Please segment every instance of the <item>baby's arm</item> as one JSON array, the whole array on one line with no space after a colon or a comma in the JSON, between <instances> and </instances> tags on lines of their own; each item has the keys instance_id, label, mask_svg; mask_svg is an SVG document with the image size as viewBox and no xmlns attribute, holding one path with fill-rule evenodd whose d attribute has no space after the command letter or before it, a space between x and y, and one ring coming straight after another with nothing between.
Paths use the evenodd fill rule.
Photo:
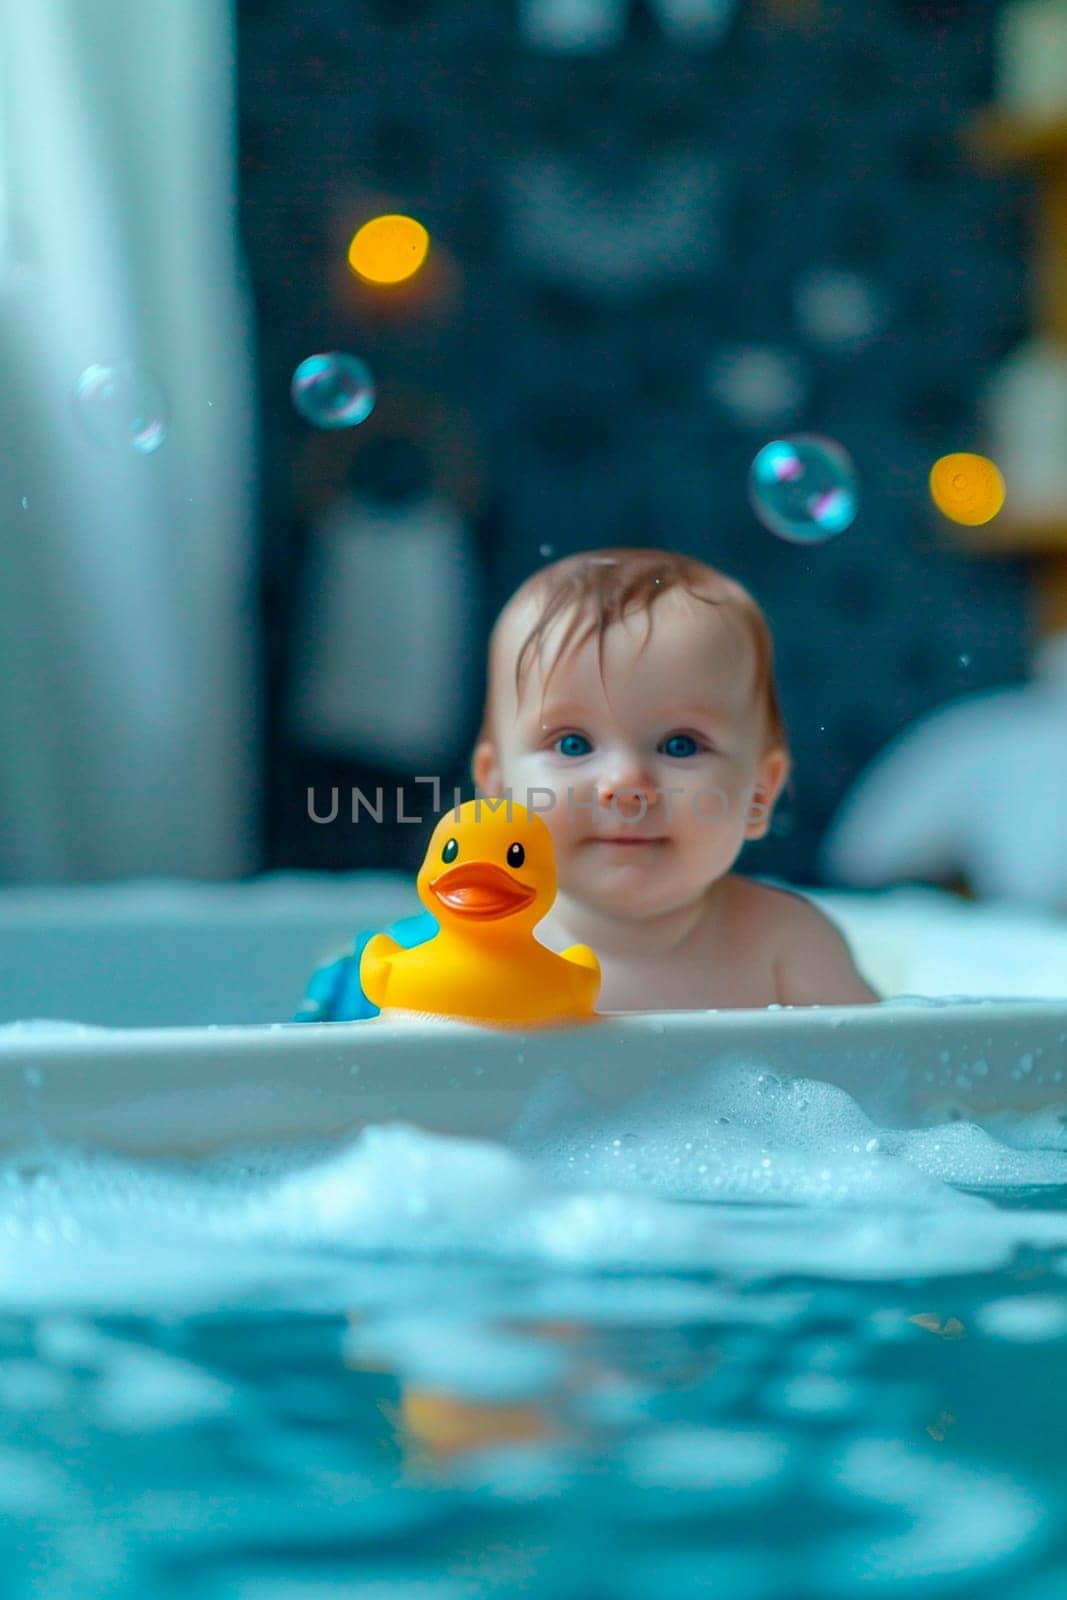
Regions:
<instances>
[{"instance_id":1,"label":"baby's arm","mask_svg":"<svg viewBox=\"0 0 1067 1600\"><path fill-rule=\"evenodd\" d=\"M881 998L866 982L857 970L847 942L832 922L811 903L790 894L779 924L779 946L775 966L775 977L779 1003L786 1005L847 1005L877 1002Z\"/></svg>"}]
</instances>

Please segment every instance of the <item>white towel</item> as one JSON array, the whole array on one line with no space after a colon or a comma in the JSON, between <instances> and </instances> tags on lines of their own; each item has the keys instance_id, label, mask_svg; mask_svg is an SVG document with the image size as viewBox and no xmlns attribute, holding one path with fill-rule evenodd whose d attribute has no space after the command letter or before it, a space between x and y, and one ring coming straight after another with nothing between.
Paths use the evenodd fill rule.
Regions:
<instances>
[{"instance_id":1,"label":"white towel","mask_svg":"<svg viewBox=\"0 0 1067 1600\"><path fill-rule=\"evenodd\" d=\"M432 774L458 754L474 676L480 669L480 584L472 535L456 511L442 500L429 498L395 508L347 498L337 504L313 532L298 617L286 718L288 733L304 744L405 774Z\"/></svg>"}]
</instances>

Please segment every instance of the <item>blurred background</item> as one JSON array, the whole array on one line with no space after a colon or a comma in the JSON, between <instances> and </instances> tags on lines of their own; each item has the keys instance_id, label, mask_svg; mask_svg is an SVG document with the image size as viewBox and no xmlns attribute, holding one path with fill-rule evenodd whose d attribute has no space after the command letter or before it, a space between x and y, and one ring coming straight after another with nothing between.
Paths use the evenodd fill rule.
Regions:
<instances>
[{"instance_id":1,"label":"blurred background","mask_svg":"<svg viewBox=\"0 0 1067 1600\"><path fill-rule=\"evenodd\" d=\"M1035 764L1057 818L1063 732L1061 544L1067 549L1067 389L1061 352L1067 319L1067 5L1053 0L386 0L202 0L194 7L98 0L90 22L72 0L0 6L0 344L7 376L0 398L0 877L9 882L78 882L150 873L226 879L278 868L417 867L430 827L428 774L464 787L481 708L484 643L496 609L543 562L600 544L668 545L724 567L750 587L769 614L796 768L767 840L748 847L739 867L801 883L921 880L1067 905L1059 838L1033 826ZM749 466L769 439L828 435L855 464L859 511L834 538L780 538L752 509ZM991 456L1008 484L1005 511L981 526L960 526L931 502L930 467L953 451ZM367 223L399 213L426 229L425 260L397 282L352 244ZM384 822L351 824L349 797L384 785ZM994 727L1028 732L1009 760ZM397 787L425 826L396 820ZM1003 840L1023 835L1030 855L1007 861Z\"/></svg>"}]
</instances>

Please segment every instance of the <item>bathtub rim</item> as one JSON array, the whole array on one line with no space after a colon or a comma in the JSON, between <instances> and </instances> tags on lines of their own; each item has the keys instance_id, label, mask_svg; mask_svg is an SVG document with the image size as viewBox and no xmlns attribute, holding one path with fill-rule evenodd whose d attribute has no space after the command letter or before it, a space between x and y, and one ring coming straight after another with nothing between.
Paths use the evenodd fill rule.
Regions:
<instances>
[{"instance_id":1,"label":"bathtub rim","mask_svg":"<svg viewBox=\"0 0 1067 1600\"><path fill-rule=\"evenodd\" d=\"M399 1121L453 1136L500 1139L535 1118L618 1110L633 1100L740 1060L754 1060L775 1074L813 1078L845 1088L874 1120L900 1126L1008 1109L1025 1112L1067 1103L1067 1000L904 996L865 1006L628 1014L577 1027L540 1030L502 1030L424 1019L117 1029L67 1023L58 1031L16 1025L0 1029L0 1147L9 1151L59 1143L101 1148L133 1156L202 1158L234 1148L323 1142L352 1137L368 1124Z\"/></svg>"}]
</instances>

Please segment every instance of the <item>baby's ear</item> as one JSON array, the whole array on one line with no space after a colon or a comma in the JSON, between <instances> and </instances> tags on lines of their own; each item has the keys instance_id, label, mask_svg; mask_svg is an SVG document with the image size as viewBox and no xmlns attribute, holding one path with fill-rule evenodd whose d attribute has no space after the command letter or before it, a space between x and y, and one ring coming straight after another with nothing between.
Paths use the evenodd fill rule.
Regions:
<instances>
[{"instance_id":1,"label":"baby's ear","mask_svg":"<svg viewBox=\"0 0 1067 1600\"><path fill-rule=\"evenodd\" d=\"M772 813L779 794L788 777L791 765L790 759L785 751L775 748L765 754L760 763L757 783L752 799L745 835L746 839L758 839L764 837L769 828Z\"/></svg>"},{"instance_id":2,"label":"baby's ear","mask_svg":"<svg viewBox=\"0 0 1067 1600\"><path fill-rule=\"evenodd\" d=\"M489 796L501 793L501 777L496 747L491 740L483 740L476 747L472 760L471 768L473 780L476 787L483 795Z\"/></svg>"}]
</instances>

